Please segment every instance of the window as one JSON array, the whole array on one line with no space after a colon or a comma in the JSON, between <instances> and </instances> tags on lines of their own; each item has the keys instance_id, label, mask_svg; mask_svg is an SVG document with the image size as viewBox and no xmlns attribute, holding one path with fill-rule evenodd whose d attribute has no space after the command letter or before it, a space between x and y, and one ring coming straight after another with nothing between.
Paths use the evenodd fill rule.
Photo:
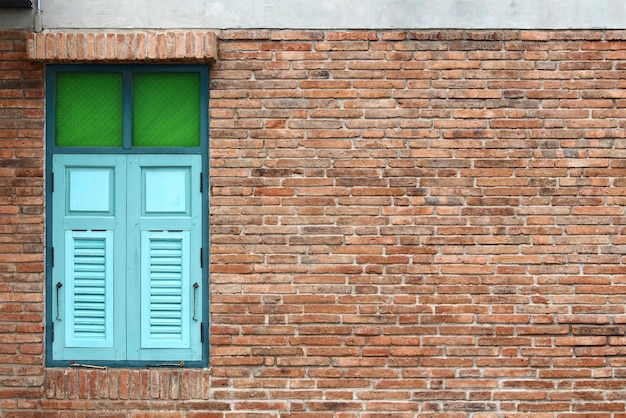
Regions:
<instances>
[{"instance_id":1,"label":"window","mask_svg":"<svg viewBox=\"0 0 626 418\"><path fill-rule=\"evenodd\" d=\"M47 365L206 365L208 357L208 237L207 157L208 71L205 66L176 65L94 66L66 65L47 67L47 159L48 163L47 226Z\"/></svg>"}]
</instances>

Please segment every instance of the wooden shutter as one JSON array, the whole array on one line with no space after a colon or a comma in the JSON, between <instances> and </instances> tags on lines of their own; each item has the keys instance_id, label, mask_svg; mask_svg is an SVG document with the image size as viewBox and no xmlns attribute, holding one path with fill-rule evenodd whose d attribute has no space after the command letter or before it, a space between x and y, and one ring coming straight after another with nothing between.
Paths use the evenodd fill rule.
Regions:
<instances>
[{"instance_id":1,"label":"wooden shutter","mask_svg":"<svg viewBox=\"0 0 626 418\"><path fill-rule=\"evenodd\" d=\"M137 318L139 340L129 341L129 356L142 360L202 360L201 329L203 287L200 254L202 238L200 174L201 157L186 155L137 155L128 157L128 217L132 221L129 230L129 245L139 249L139 257L128 261L133 263L129 271L138 273L139 280L129 279L130 293L140 295L139 303L129 307L129 316Z\"/></svg>"},{"instance_id":2,"label":"wooden shutter","mask_svg":"<svg viewBox=\"0 0 626 418\"><path fill-rule=\"evenodd\" d=\"M202 224L202 191L200 185L201 157L196 155L85 155L59 154L54 156L53 235L55 258L52 281L53 291L53 316L56 329L53 350L54 360L70 360L187 361L202 360L202 345L201 334L205 292L201 262Z\"/></svg>"},{"instance_id":3,"label":"wooden shutter","mask_svg":"<svg viewBox=\"0 0 626 418\"><path fill-rule=\"evenodd\" d=\"M126 167L124 157L117 156L71 155L56 155L53 160L54 185L53 200L53 226L54 266L52 270L54 338L53 345L53 355L56 360L116 360L125 358L125 340L126 328L124 312L126 294L120 276L124 275L126 246L125 213L125 187Z\"/></svg>"}]
</instances>

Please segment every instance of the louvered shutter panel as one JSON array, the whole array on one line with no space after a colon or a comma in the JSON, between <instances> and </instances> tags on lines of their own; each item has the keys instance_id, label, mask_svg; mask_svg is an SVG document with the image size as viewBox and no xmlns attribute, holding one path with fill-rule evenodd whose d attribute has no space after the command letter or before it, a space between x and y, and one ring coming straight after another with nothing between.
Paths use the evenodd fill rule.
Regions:
<instances>
[{"instance_id":1,"label":"louvered shutter panel","mask_svg":"<svg viewBox=\"0 0 626 418\"><path fill-rule=\"evenodd\" d=\"M67 319L65 323L66 343L67 347L113 347L113 264L112 260L113 244L113 232L99 231L66 231L66 308Z\"/></svg>"},{"instance_id":2,"label":"louvered shutter panel","mask_svg":"<svg viewBox=\"0 0 626 418\"><path fill-rule=\"evenodd\" d=\"M141 304L142 310L141 345L145 348L189 348L190 342L189 338L190 292L191 288L189 268L190 251L189 232L156 232L144 231L141 238L142 244L142 299Z\"/></svg>"}]
</instances>

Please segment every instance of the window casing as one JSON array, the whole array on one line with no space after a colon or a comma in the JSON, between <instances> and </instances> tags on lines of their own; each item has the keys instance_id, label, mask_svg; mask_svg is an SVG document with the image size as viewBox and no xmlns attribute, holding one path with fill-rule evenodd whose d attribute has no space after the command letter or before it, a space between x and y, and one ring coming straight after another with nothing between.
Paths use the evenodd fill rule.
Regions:
<instances>
[{"instance_id":1,"label":"window casing","mask_svg":"<svg viewBox=\"0 0 626 418\"><path fill-rule=\"evenodd\" d=\"M78 364L133 366L168 365L203 366L208 363L208 176L208 67L201 65L52 65L47 68L46 88L47 134L47 333L46 364L53 366Z\"/></svg>"}]
</instances>

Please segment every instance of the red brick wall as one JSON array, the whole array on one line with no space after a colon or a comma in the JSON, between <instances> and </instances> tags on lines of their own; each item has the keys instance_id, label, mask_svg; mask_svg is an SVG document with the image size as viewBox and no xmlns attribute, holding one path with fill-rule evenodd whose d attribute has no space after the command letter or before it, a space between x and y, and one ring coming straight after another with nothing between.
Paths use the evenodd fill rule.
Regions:
<instances>
[{"instance_id":1,"label":"red brick wall","mask_svg":"<svg viewBox=\"0 0 626 418\"><path fill-rule=\"evenodd\" d=\"M219 56L211 72L210 99L211 198L211 367L204 370L44 369L43 328L43 66L26 61L24 33L5 32L0 35L0 230L0 417L112 417L220 417L365 418L426 416L461 417L467 416L626 417L626 229L626 118L626 31L419 31L415 32L269 31L219 32Z\"/></svg>"},{"instance_id":2,"label":"red brick wall","mask_svg":"<svg viewBox=\"0 0 626 418\"><path fill-rule=\"evenodd\" d=\"M43 139L44 117L44 72L42 66L25 60L25 33L0 30L0 417L16 416L8 411L36 408L41 395L44 378L43 356L44 298L44 186L44 143Z\"/></svg>"}]
</instances>

